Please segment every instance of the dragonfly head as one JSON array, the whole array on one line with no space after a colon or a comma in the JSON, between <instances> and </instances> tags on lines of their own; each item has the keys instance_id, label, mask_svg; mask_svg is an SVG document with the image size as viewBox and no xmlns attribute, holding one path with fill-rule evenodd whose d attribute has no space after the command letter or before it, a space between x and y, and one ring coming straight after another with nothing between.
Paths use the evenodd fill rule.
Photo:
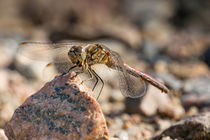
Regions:
<instances>
[{"instance_id":1,"label":"dragonfly head","mask_svg":"<svg viewBox=\"0 0 210 140\"><path fill-rule=\"evenodd\" d=\"M71 48L68 53L69 58L73 64L78 65L82 65L86 58L85 50L84 52L83 49L81 46L75 46L71 47Z\"/></svg>"}]
</instances>

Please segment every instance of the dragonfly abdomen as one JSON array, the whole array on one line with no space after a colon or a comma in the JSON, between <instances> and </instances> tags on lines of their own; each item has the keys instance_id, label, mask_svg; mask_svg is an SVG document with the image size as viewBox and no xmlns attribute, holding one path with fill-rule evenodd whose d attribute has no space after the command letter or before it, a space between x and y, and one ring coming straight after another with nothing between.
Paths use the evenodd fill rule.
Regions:
<instances>
[{"instance_id":1,"label":"dragonfly abdomen","mask_svg":"<svg viewBox=\"0 0 210 140\"><path fill-rule=\"evenodd\" d=\"M135 70L135 69L130 66L126 64L124 64L125 67L127 72L132 75L136 77L138 77L145 81L146 81L159 89L166 93L169 93L169 89L163 84L150 76L147 74L143 72Z\"/></svg>"}]
</instances>

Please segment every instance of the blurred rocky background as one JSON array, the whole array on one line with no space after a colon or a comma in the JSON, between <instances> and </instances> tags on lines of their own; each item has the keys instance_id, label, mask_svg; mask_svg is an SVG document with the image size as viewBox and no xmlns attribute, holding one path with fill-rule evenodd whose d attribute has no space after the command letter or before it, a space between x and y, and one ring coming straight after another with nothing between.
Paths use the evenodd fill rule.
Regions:
<instances>
[{"instance_id":1,"label":"blurred rocky background","mask_svg":"<svg viewBox=\"0 0 210 140\"><path fill-rule=\"evenodd\" d=\"M11 119L15 109L23 103L25 99L37 91L44 85L43 78L43 69L48 62L44 61L24 60L17 57L16 52L19 43L23 41L54 42L75 42L82 41L103 43L111 49L116 50L128 64L136 68L152 75L161 80L171 89L171 95L166 95L150 85L147 92L143 98L137 99L126 98L120 94L120 90L112 75L108 76L106 72L101 71L102 76L105 81L105 86L99 100L99 102L106 119L110 138L124 140L157 139L172 139L176 138L191 139L210 139L209 135L210 127L209 121L210 101L210 4L209 0L143 0L88 0L84 1L72 0L29 0L2 0L0 3L0 110L0 139L6 140L3 129L7 121ZM177 131L181 127L183 131ZM196 132L194 133L195 128L198 128Z\"/></svg>"}]
</instances>

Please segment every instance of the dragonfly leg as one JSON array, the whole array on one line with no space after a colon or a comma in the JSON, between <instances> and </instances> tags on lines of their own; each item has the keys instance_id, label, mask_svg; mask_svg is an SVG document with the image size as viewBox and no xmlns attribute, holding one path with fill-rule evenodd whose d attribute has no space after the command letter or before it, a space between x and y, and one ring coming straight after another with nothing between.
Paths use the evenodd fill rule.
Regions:
<instances>
[{"instance_id":1,"label":"dragonfly leg","mask_svg":"<svg viewBox=\"0 0 210 140\"><path fill-rule=\"evenodd\" d=\"M98 77L94 75L96 79L96 81L92 89L93 92L95 88L98 83L99 79Z\"/></svg>"},{"instance_id":2,"label":"dragonfly leg","mask_svg":"<svg viewBox=\"0 0 210 140\"><path fill-rule=\"evenodd\" d=\"M70 67L68 71L69 72L78 66L75 65L71 67Z\"/></svg>"},{"instance_id":3,"label":"dragonfly leg","mask_svg":"<svg viewBox=\"0 0 210 140\"><path fill-rule=\"evenodd\" d=\"M79 70L81 71L75 71L76 74L75 77L84 72L84 70ZM68 71L69 72L74 69L77 68L77 65L73 65L75 66L70 67Z\"/></svg>"},{"instance_id":4,"label":"dragonfly leg","mask_svg":"<svg viewBox=\"0 0 210 140\"><path fill-rule=\"evenodd\" d=\"M101 93L104 86L104 82L101 78L94 70L90 69L90 70L94 76L95 76L97 81L96 82L93 88L93 90L94 90L98 82L99 79L102 83L102 86L100 90L99 94L97 98L98 101L99 98Z\"/></svg>"},{"instance_id":5,"label":"dragonfly leg","mask_svg":"<svg viewBox=\"0 0 210 140\"><path fill-rule=\"evenodd\" d=\"M82 73L84 73L84 71L82 70L80 71L76 71L75 74L76 72L76 76L77 76Z\"/></svg>"},{"instance_id":6,"label":"dragonfly leg","mask_svg":"<svg viewBox=\"0 0 210 140\"><path fill-rule=\"evenodd\" d=\"M82 81L82 83L88 81L92 80L94 77L90 70L88 68L88 72L90 76L90 78ZM92 88L92 90L93 90L93 89Z\"/></svg>"}]
</instances>

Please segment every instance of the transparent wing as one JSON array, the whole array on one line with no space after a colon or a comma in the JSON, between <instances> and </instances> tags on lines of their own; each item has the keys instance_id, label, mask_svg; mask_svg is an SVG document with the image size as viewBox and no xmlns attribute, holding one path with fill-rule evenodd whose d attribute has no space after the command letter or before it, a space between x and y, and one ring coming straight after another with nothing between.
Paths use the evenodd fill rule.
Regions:
<instances>
[{"instance_id":1,"label":"transparent wing","mask_svg":"<svg viewBox=\"0 0 210 140\"><path fill-rule=\"evenodd\" d=\"M68 53L69 49L76 43L59 43L55 44L51 43L31 42L24 42L20 44L18 49L17 52L17 57L22 56L20 57L24 56L30 59L35 60L42 61L46 61L51 62L44 68L43 73L43 77L42 75L44 81L48 81L52 79L59 73L61 73L68 72L69 70L73 65L69 59L68 57Z\"/></svg>"},{"instance_id":2,"label":"transparent wing","mask_svg":"<svg viewBox=\"0 0 210 140\"><path fill-rule=\"evenodd\" d=\"M57 75L57 71L55 65L52 63L48 63L45 67L42 74L42 80L46 82L51 80Z\"/></svg>"},{"instance_id":3,"label":"transparent wing","mask_svg":"<svg viewBox=\"0 0 210 140\"><path fill-rule=\"evenodd\" d=\"M69 69L73 66L72 63L68 62L60 62L58 63L54 62L50 62L52 63L48 63L44 69L43 72L43 80L46 81L52 80L56 75L69 72ZM72 71L79 71L79 68L76 68Z\"/></svg>"},{"instance_id":4,"label":"transparent wing","mask_svg":"<svg viewBox=\"0 0 210 140\"><path fill-rule=\"evenodd\" d=\"M51 43L31 42L24 42L20 44L18 50L17 49L17 54L22 55L28 58L35 60L47 61L60 62L69 62L68 56L68 52L71 47L76 44L66 43L59 43L55 44Z\"/></svg>"},{"instance_id":5,"label":"transparent wing","mask_svg":"<svg viewBox=\"0 0 210 140\"><path fill-rule=\"evenodd\" d=\"M60 74L69 72L69 69L74 65L70 65L72 64L68 62L59 63L61 62L58 63L55 62L47 64L47 66L45 67L43 75L44 79L44 80L48 81L53 79L56 75ZM96 79L87 80L91 78L88 72L87 71L83 71L83 72L79 74L80 79L87 85L89 86L87 87L92 87L93 84L94 86L95 80ZM75 68L70 71L78 72L81 72L82 68L78 67Z\"/></svg>"},{"instance_id":6,"label":"transparent wing","mask_svg":"<svg viewBox=\"0 0 210 140\"><path fill-rule=\"evenodd\" d=\"M119 75L119 83L122 94L127 97L134 98L143 97L141 96L145 95L147 89L147 85L146 85L145 81L141 80L141 78L137 75L132 75L127 72L131 71L125 67L124 64L124 63L118 53L111 51L111 57L114 62L114 64L113 68L114 68L118 71Z\"/></svg>"},{"instance_id":7,"label":"transparent wing","mask_svg":"<svg viewBox=\"0 0 210 140\"><path fill-rule=\"evenodd\" d=\"M56 71L56 73L64 73L68 72L71 67L73 66L72 63L68 62L63 62L55 63L57 62L52 62L48 64L47 64L45 69L49 69L47 68L53 69L50 67L53 67Z\"/></svg>"}]
</instances>

